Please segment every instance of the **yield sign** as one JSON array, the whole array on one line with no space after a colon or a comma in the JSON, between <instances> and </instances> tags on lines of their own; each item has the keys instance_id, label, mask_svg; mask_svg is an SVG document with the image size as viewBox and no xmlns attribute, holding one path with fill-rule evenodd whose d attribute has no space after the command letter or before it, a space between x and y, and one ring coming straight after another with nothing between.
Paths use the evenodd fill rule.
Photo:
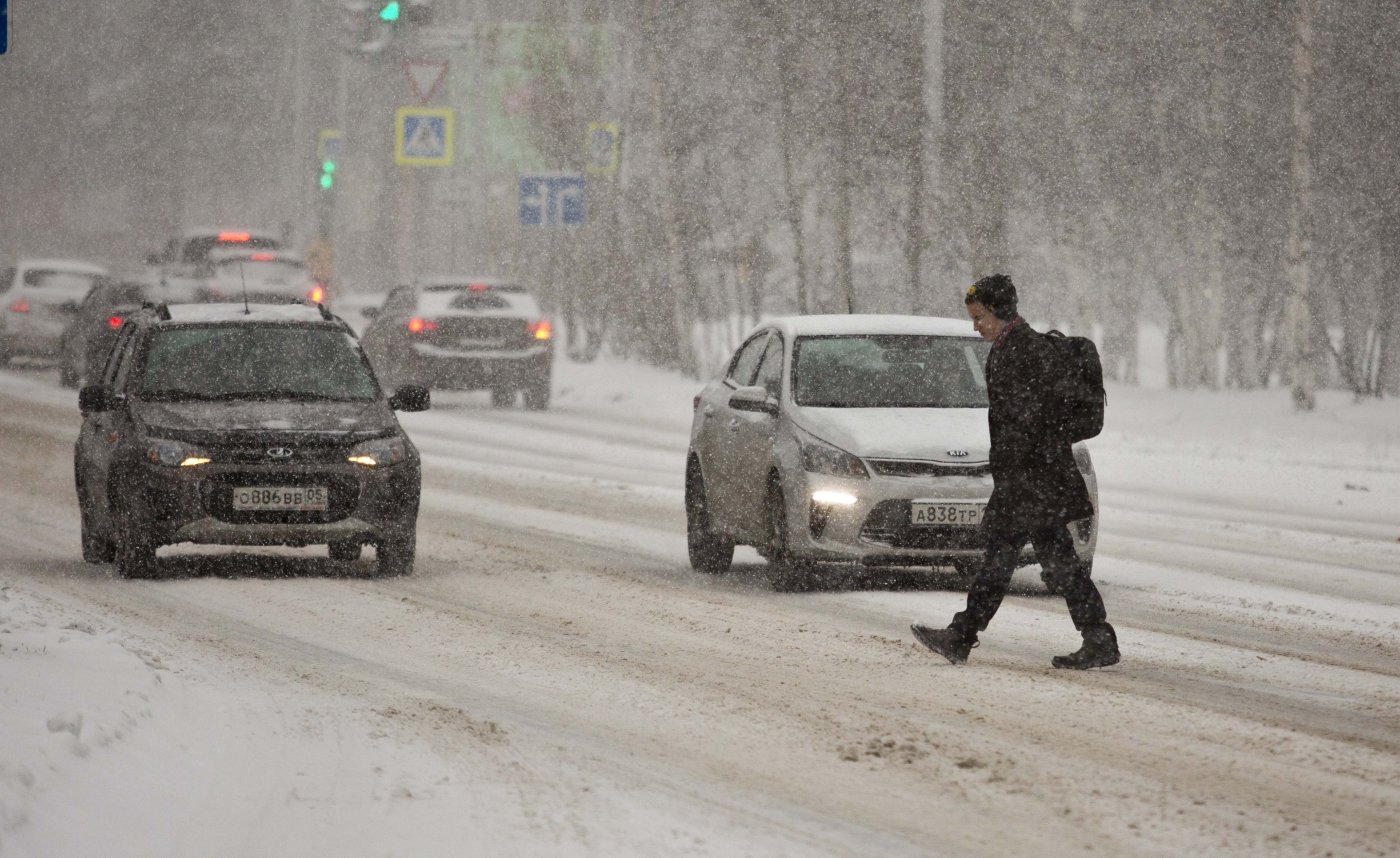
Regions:
<instances>
[{"instance_id":1,"label":"yield sign","mask_svg":"<svg viewBox=\"0 0 1400 858\"><path fill-rule=\"evenodd\" d=\"M448 65L447 60L431 60L419 58L413 58L402 61L402 67L409 80L412 91L421 103L425 104L431 100L445 77Z\"/></svg>"}]
</instances>

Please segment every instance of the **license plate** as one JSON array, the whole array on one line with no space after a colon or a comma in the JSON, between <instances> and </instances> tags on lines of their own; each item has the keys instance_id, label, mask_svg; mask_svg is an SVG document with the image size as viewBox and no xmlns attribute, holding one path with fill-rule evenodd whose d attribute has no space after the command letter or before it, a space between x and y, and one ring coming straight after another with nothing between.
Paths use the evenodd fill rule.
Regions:
<instances>
[{"instance_id":1,"label":"license plate","mask_svg":"<svg viewBox=\"0 0 1400 858\"><path fill-rule=\"evenodd\" d=\"M323 486L284 487L253 486L233 488L233 509L239 511L326 511L328 507L327 489Z\"/></svg>"},{"instance_id":2,"label":"license plate","mask_svg":"<svg viewBox=\"0 0 1400 858\"><path fill-rule=\"evenodd\" d=\"M973 526L980 525L985 507L984 503L966 502L928 502L916 501L911 503L911 524L918 526Z\"/></svg>"}]
</instances>

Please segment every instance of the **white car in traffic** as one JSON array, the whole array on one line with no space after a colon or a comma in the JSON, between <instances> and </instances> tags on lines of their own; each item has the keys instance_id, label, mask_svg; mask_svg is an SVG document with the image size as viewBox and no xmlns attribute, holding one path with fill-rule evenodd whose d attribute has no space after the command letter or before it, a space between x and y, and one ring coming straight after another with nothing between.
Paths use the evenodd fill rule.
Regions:
<instances>
[{"instance_id":1,"label":"white car in traffic","mask_svg":"<svg viewBox=\"0 0 1400 858\"><path fill-rule=\"evenodd\" d=\"M685 483L690 559L696 569L714 574L729 569L736 544L753 545L769 562L780 585L799 588L819 561L881 566L950 567L966 576L975 572L985 547L980 525L992 489L984 366L989 347L965 320L891 315L833 315L781 318L761 325L744 341L719 374L696 397ZM1080 558L1092 563L1098 515L1070 525ZM1097 508L1096 480L1087 448L1077 443L1074 455ZM1027 547L1021 561L1034 563L1033 549Z\"/></svg>"}]
</instances>

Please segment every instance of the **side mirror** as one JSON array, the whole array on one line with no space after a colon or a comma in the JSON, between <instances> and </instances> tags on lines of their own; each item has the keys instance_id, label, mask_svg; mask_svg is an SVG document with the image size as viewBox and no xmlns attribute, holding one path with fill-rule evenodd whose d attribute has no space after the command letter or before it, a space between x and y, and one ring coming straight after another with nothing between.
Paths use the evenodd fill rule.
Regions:
<instances>
[{"instance_id":1,"label":"side mirror","mask_svg":"<svg viewBox=\"0 0 1400 858\"><path fill-rule=\"evenodd\" d=\"M84 414L109 411L113 402L109 392L103 385L90 385L82 388L79 393L79 411Z\"/></svg>"},{"instance_id":2,"label":"side mirror","mask_svg":"<svg viewBox=\"0 0 1400 858\"><path fill-rule=\"evenodd\" d=\"M729 399L729 406L735 410L764 413L777 417L779 410L778 402L770 397L766 388L759 386L749 386L736 389Z\"/></svg>"},{"instance_id":3,"label":"side mirror","mask_svg":"<svg viewBox=\"0 0 1400 858\"><path fill-rule=\"evenodd\" d=\"M427 388L415 385L406 385L396 391L389 399L389 405L394 411L419 412L428 410L430 406L430 394Z\"/></svg>"},{"instance_id":4,"label":"side mirror","mask_svg":"<svg viewBox=\"0 0 1400 858\"><path fill-rule=\"evenodd\" d=\"M368 306L360 309L360 315L366 319L372 320L378 317L381 311L379 307Z\"/></svg>"}]
</instances>

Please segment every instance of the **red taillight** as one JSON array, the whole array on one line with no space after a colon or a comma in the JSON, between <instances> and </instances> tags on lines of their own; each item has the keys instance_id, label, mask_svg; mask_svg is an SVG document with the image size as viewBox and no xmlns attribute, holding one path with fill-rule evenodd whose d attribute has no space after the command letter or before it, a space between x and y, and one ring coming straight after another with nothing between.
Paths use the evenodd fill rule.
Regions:
<instances>
[{"instance_id":1,"label":"red taillight","mask_svg":"<svg viewBox=\"0 0 1400 858\"><path fill-rule=\"evenodd\" d=\"M325 298L325 290L320 284L316 284L311 290L309 294L310 300L315 303L322 303Z\"/></svg>"},{"instance_id":2,"label":"red taillight","mask_svg":"<svg viewBox=\"0 0 1400 858\"><path fill-rule=\"evenodd\" d=\"M220 232L217 236L217 241L222 242L245 243L250 240L250 234L247 232Z\"/></svg>"},{"instance_id":3,"label":"red taillight","mask_svg":"<svg viewBox=\"0 0 1400 858\"><path fill-rule=\"evenodd\" d=\"M437 330L436 322L415 317L408 320L407 327L410 332L415 334L425 332Z\"/></svg>"},{"instance_id":4,"label":"red taillight","mask_svg":"<svg viewBox=\"0 0 1400 858\"><path fill-rule=\"evenodd\" d=\"M9 312L22 313L27 313L30 311L30 307L27 301L24 297L20 297L10 304L8 308Z\"/></svg>"},{"instance_id":5,"label":"red taillight","mask_svg":"<svg viewBox=\"0 0 1400 858\"><path fill-rule=\"evenodd\" d=\"M551 323L545 319L528 325L528 329L535 340L549 340L552 335Z\"/></svg>"},{"instance_id":6,"label":"red taillight","mask_svg":"<svg viewBox=\"0 0 1400 858\"><path fill-rule=\"evenodd\" d=\"M469 290L473 292L481 292L488 291L490 287L489 284L483 283L470 283L468 286Z\"/></svg>"},{"instance_id":7,"label":"red taillight","mask_svg":"<svg viewBox=\"0 0 1400 858\"><path fill-rule=\"evenodd\" d=\"M109 328L115 330L120 328L123 322L123 317L115 315L108 317L107 322Z\"/></svg>"},{"instance_id":8,"label":"red taillight","mask_svg":"<svg viewBox=\"0 0 1400 858\"><path fill-rule=\"evenodd\" d=\"M262 262L273 261L277 260L275 254L269 253L252 253L249 257L251 261L257 261Z\"/></svg>"}]
</instances>

